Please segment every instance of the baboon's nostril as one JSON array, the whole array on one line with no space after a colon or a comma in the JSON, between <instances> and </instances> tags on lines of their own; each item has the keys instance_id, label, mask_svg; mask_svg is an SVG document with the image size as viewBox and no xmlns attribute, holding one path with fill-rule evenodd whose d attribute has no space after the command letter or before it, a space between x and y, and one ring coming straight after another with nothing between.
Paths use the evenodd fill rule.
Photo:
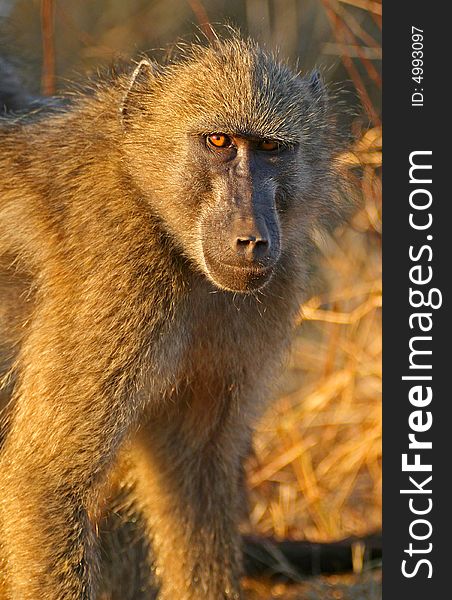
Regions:
<instances>
[{"instance_id":1,"label":"baboon's nostril","mask_svg":"<svg viewBox=\"0 0 452 600\"><path fill-rule=\"evenodd\" d=\"M256 218L246 217L247 218L239 217L233 222L230 233L230 240L231 248L235 253L237 261L247 263L260 262L262 259L266 259L270 251L271 242L269 232L263 217Z\"/></svg>"},{"instance_id":2,"label":"baboon's nostril","mask_svg":"<svg viewBox=\"0 0 452 600\"><path fill-rule=\"evenodd\" d=\"M250 260L262 258L268 253L269 247L269 242L266 238L253 235L244 235L237 237L236 242L237 251Z\"/></svg>"}]
</instances>

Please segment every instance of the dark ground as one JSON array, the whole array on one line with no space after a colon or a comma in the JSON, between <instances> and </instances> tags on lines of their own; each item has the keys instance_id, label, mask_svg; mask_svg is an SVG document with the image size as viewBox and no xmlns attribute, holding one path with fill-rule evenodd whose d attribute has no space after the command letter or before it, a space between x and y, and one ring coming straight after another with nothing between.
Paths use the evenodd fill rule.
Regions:
<instances>
[{"instance_id":1,"label":"dark ground","mask_svg":"<svg viewBox=\"0 0 452 600\"><path fill-rule=\"evenodd\" d=\"M260 580L245 580L245 587L248 593L247 600L365 600L382 600L381 570L377 569L357 575L350 574L346 575L308 578L303 583L287 585Z\"/></svg>"}]
</instances>

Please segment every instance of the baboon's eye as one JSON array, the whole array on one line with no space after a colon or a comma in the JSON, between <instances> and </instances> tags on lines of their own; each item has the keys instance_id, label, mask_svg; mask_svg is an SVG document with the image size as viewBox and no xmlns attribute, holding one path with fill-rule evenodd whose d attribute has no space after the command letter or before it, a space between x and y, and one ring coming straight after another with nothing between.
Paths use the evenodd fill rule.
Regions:
<instances>
[{"instance_id":1,"label":"baboon's eye","mask_svg":"<svg viewBox=\"0 0 452 600\"><path fill-rule=\"evenodd\" d=\"M265 151L273 151L279 149L280 145L278 142L269 140L263 140L259 145L259 149Z\"/></svg>"},{"instance_id":2,"label":"baboon's eye","mask_svg":"<svg viewBox=\"0 0 452 600\"><path fill-rule=\"evenodd\" d=\"M212 134L207 136L207 140L210 145L216 148L227 148L232 147L233 143L231 138L225 134L217 133L219 134Z\"/></svg>"}]
</instances>

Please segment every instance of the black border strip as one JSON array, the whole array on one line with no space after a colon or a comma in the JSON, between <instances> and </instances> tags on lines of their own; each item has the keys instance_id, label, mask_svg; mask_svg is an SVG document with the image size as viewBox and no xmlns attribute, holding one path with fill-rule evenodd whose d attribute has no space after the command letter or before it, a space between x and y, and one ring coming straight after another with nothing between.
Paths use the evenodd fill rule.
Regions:
<instances>
[{"instance_id":1,"label":"black border strip","mask_svg":"<svg viewBox=\"0 0 452 600\"><path fill-rule=\"evenodd\" d=\"M452 332L449 307L452 252L449 179L452 167L449 163L450 128L450 41L452 37L451 22L445 11L448 3L432 2L385 0L383 8L383 214L383 283L384 297L383 320L383 548L383 599L388 600L406 598L410 600L429 600L451 597L450 574L452 570L452 559L447 543L451 537L452 478L450 464L452 433L450 409L452 405L451 380L452 374L450 336ZM420 462L432 465L432 472L403 472L402 455L408 451L411 412L422 409L422 423L427 422L430 411L434 422L429 430L416 434L416 439L432 442L432 449L419 450ZM414 317L412 330L409 323L410 315L417 312L431 313L432 331L423 333L433 339L414 341L415 347L431 350L432 354L412 356L414 361L432 365L431 369L410 369L410 339L419 334L420 319ZM433 195L430 209L414 212L417 219L426 219L430 211L433 221L429 230L416 230L409 225L410 193L415 189L426 189ZM420 289L438 288L442 295L442 307L437 309L425 307L418 310L409 305L409 287ZM420 84L411 80L412 26L423 30L423 78ZM432 151L431 155L417 155L414 160L432 165L431 172L417 170L418 178L432 179L432 183L409 183L409 155L415 151ZM432 387L433 401L423 407L413 406L409 399L409 389L420 384L425 395L428 384ZM415 540L410 534L410 525L417 519L424 519L432 525L432 533L424 540ZM425 276L432 267L432 282L415 287L409 277L410 268L420 264L422 269L411 274ZM410 474L424 490L431 489L431 493L401 494L400 489L417 489L409 480ZM416 523L411 530L418 538L428 534L429 526L425 523ZM424 106L411 106L415 88L422 89ZM433 255L425 248L417 262L410 259L408 247L413 246L412 255L416 255L424 244L431 247ZM410 509L410 497L413 510L427 510L432 499L432 510L424 515L415 515ZM432 380L401 380L406 376L431 376ZM428 199L428 193L420 192L414 200ZM408 462L413 462L417 450L408 452ZM401 573L404 559L406 572L414 575L408 578ZM419 553L408 553L410 542ZM432 480L422 484L431 474ZM411 422L419 426L419 419ZM428 325L428 317L422 323Z\"/></svg>"}]
</instances>

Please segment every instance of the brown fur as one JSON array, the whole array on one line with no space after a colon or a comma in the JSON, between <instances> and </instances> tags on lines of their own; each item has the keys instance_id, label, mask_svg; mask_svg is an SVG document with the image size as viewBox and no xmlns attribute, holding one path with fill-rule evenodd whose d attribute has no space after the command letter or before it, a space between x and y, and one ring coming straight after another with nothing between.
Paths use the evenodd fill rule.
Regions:
<instances>
[{"instance_id":1,"label":"brown fur","mask_svg":"<svg viewBox=\"0 0 452 600\"><path fill-rule=\"evenodd\" d=\"M300 78L252 43L235 38L205 47L192 46L177 62L158 69L148 64L74 100L68 108L0 123L0 227L1 361L5 399L11 398L5 411L0 469L0 529L6 597L16 600L68 600L148 597L151 566L163 600L212 600L240 598L241 557L237 523L242 501L240 468L249 447L251 427L265 406L269 388L278 371L311 271L314 232L334 220L342 209L332 166L334 143L325 94L318 81ZM223 131L245 140L272 139L295 146L277 161L279 175L261 177L262 193L275 195L276 206L263 215L279 233L281 248L266 284L256 284L238 268L237 285L213 275L204 261L203 244L219 245L237 199L221 192L221 178L212 175L203 151L191 148L202 135ZM153 546L146 565L139 550L131 577L140 583L121 591L122 567L102 567L101 538L119 563L121 550L133 554L138 538L145 548ZM115 520L128 524L117 537ZM242 176L238 172L228 180L233 187Z\"/></svg>"}]
</instances>

